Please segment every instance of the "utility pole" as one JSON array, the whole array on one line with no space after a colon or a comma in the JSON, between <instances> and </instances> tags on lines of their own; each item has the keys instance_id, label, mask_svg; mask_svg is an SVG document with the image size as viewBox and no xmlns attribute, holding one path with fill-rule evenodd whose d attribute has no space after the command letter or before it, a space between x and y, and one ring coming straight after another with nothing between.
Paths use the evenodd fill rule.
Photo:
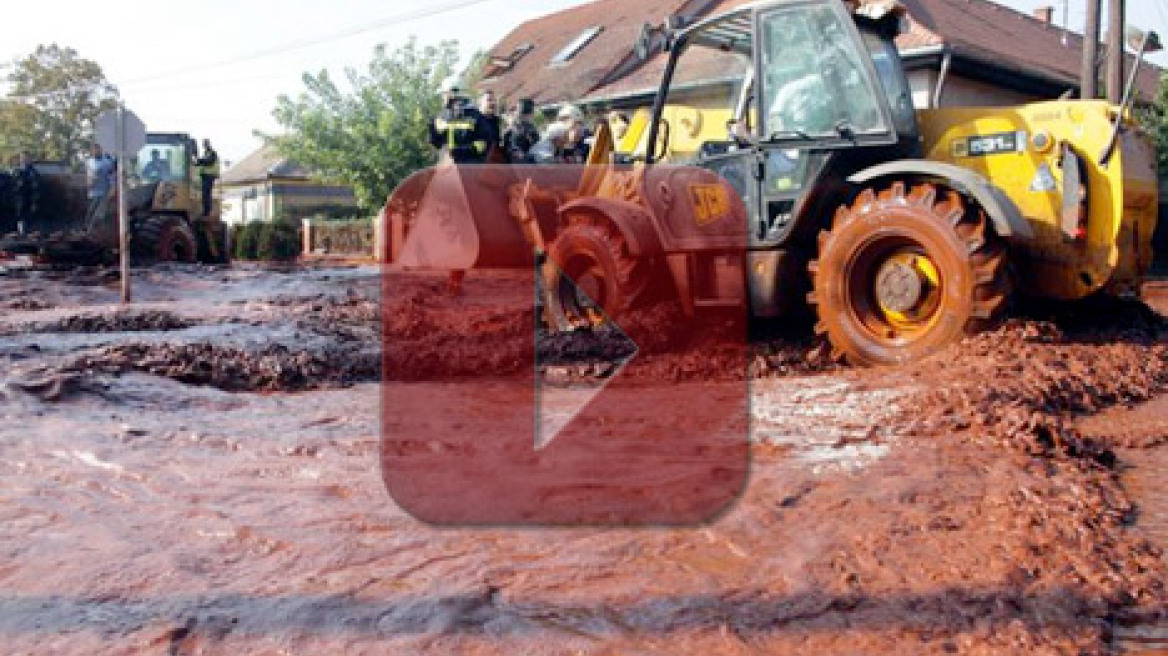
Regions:
<instances>
[{"instance_id":1,"label":"utility pole","mask_svg":"<svg viewBox=\"0 0 1168 656\"><path fill-rule=\"evenodd\" d=\"M1123 96L1125 45L1124 30L1125 22L1125 0L1109 0L1107 44L1108 48L1107 83L1107 98L1110 103L1118 105L1122 102Z\"/></svg>"},{"instance_id":2,"label":"utility pole","mask_svg":"<svg viewBox=\"0 0 1168 656\"><path fill-rule=\"evenodd\" d=\"M1101 4L1100 0L1087 0L1087 23L1084 35L1084 45L1081 75L1081 89L1080 98L1086 100L1095 99L1098 95L1098 72Z\"/></svg>"},{"instance_id":3,"label":"utility pole","mask_svg":"<svg viewBox=\"0 0 1168 656\"><path fill-rule=\"evenodd\" d=\"M126 178L128 174L126 151L126 111L124 103L119 102L117 110L116 130L117 150L117 183L119 227L119 247L121 278L121 300L124 305L132 303L129 238L128 214L126 192Z\"/></svg>"}]
</instances>

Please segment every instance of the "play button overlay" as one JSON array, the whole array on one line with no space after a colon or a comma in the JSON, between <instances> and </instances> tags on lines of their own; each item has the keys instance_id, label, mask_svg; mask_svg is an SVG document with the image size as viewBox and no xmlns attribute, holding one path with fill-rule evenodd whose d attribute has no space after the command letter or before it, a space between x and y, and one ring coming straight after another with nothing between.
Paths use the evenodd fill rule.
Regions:
<instances>
[{"instance_id":1,"label":"play button overlay","mask_svg":"<svg viewBox=\"0 0 1168 656\"><path fill-rule=\"evenodd\" d=\"M636 356L638 347L615 325L610 322L593 329L585 329L563 334L554 334L537 328L536 385L538 400L537 411L538 423L535 445L537 452L546 449L596 399Z\"/></svg>"},{"instance_id":2,"label":"play button overlay","mask_svg":"<svg viewBox=\"0 0 1168 656\"><path fill-rule=\"evenodd\" d=\"M420 521L447 527L579 527L693 526L713 520L733 504L746 485L749 459L749 388L745 309L725 308L709 316L689 316L674 304L645 304L613 318L588 311L579 315L593 320L567 330L548 321L533 253L521 267L472 267L457 296L440 293L447 273L439 267L406 270L396 265L384 268L382 278L384 377L381 396L381 466L384 482L397 507ZM493 231L516 222L491 212L515 212L515 188L551 188L573 177L557 167L463 167L455 173L438 170L433 176L458 175L439 182L442 190L457 189L462 199L441 198L442 239L456 233L447 210L461 206L470 214L457 220L478 229L479 252L463 251L465 258L510 263L510 253L489 252L492 244L512 249L513 239ZM667 290L677 283L673 268L655 262L636 271L644 289ZM417 185L413 196L396 205L418 209L410 219L415 235L426 234L426 185ZM730 279L706 280L702 262L691 270L693 289L725 288ZM577 287L582 304L606 291L593 279ZM741 252L721 251L721 263L745 258L745 235ZM585 277L571 262L554 261L553 265ZM442 249L415 244L415 252L437 253ZM672 197L689 197L681 188Z\"/></svg>"}]
</instances>

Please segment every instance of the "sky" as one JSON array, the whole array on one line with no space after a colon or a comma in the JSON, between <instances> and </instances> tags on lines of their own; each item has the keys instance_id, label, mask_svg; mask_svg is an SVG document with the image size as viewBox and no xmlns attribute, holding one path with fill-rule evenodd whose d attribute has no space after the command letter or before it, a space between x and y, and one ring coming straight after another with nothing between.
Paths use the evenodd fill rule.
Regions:
<instances>
[{"instance_id":1,"label":"sky","mask_svg":"<svg viewBox=\"0 0 1168 656\"><path fill-rule=\"evenodd\" d=\"M36 0L6 3L4 20L0 22L0 76L8 72L11 62L32 52L40 44L55 43L76 49L81 56L99 63L108 79L119 88L128 108L139 116L152 132L186 132L199 139L212 138L224 162L237 162L261 145L254 131L276 132L278 127L271 115L279 94L297 95L302 89L301 75L326 69L339 76L346 68L366 65L377 44L400 45L413 35L426 44L451 39L459 41L465 55L493 46L519 23L589 0L330 0L107 0L100 2L73 0ZM1168 35L1168 0L1128 0L1129 22ZM1040 5L1056 5L1056 22L1064 24L1064 0L1003 0L1003 4L1028 12ZM1070 0L1070 28L1081 31L1085 22L1085 0ZM1168 55L1161 53L1153 61L1168 67Z\"/></svg>"}]
</instances>

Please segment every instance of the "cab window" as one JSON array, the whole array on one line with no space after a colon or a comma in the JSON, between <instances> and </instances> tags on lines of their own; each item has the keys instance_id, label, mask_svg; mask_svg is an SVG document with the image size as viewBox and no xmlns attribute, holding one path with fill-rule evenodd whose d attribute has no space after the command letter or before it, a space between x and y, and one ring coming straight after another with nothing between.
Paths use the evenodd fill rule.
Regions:
<instances>
[{"instance_id":1,"label":"cab window","mask_svg":"<svg viewBox=\"0 0 1168 656\"><path fill-rule=\"evenodd\" d=\"M897 48L892 40L870 32L862 32L865 44L871 56L879 79L892 112L893 121L897 132L901 137L916 136L918 131L912 95Z\"/></svg>"},{"instance_id":2,"label":"cab window","mask_svg":"<svg viewBox=\"0 0 1168 656\"><path fill-rule=\"evenodd\" d=\"M763 136L774 138L838 137L845 130L853 134L884 133L890 131L850 28L843 21L846 17L832 5L788 7L762 16L763 49L760 53L763 91Z\"/></svg>"},{"instance_id":3,"label":"cab window","mask_svg":"<svg viewBox=\"0 0 1168 656\"><path fill-rule=\"evenodd\" d=\"M151 182L186 180L188 166L186 145L179 140L152 139L139 151L136 162L136 172L140 179Z\"/></svg>"}]
</instances>

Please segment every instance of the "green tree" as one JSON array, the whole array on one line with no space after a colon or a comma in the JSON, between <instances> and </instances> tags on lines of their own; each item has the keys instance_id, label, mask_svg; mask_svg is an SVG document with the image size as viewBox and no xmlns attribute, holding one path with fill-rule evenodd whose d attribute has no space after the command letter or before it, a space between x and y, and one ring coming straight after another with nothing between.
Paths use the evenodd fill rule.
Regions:
<instances>
[{"instance_id":1,"label":"green tree","mask_svg":"<svg viewBox=\"0 0 1168 656\"><path fill-rule=\"evenodd\" d=\"M80 57L76 50L54 44L40 46L31 54L18 60L8 78L10 89L8 96L0 101L0 158L6 159L22 150L29 150L41 158L62 160L77 163L92 139L94 120L104 111L116 106L117 90L105 77L101 68L96 62Z\"/></svg>"},{"instance_id":2,"label":"green tree","mask_svg":"<svg viewBox=\"0 0 1168 656\"><path fill-rule=\"evenodd\" d=\"M343 89L325 72L303 75L305 90L297 97L279 96L274 115L285 134L275 136L259 135L274 144L280 153L315 172L325 180L353 186L362 208L373 211L381 207L399 183L411 174L434 163L436 155L429 143L428 128L430 120L441 110L440 84L456 71L459 55L457 42L444 42L436 46L421 46L413 39L390 53L384 45L376 48L371 62L362 70L346 69L347 86Z\"/></svg>"},{"instance_id":3,"label":"green tree","mask_svg":"<svg viewBox=\"0 0 1168 656\"><path fill-rule=\"evenodd\" d=\"M1145 129L1152 135L1156 148L1158 166L1161 178L1168 178L1168 74L1161 76L1159 90L1155 102L1141 114L1141 120Z\"/></svg>"},{"instance_id":4,"label":"green tree","mask_svg":"<svg viewBox=\"0 0 1168 656\"><path fill-rule=\"evenodd\" d=\"M490 54L485 50L479 50L471 57L470 62L462 75L462 82L464 87L468 93L477 96L481 90L481 84L485 78L490 62Z\"/></svg>"}]
</instances>

